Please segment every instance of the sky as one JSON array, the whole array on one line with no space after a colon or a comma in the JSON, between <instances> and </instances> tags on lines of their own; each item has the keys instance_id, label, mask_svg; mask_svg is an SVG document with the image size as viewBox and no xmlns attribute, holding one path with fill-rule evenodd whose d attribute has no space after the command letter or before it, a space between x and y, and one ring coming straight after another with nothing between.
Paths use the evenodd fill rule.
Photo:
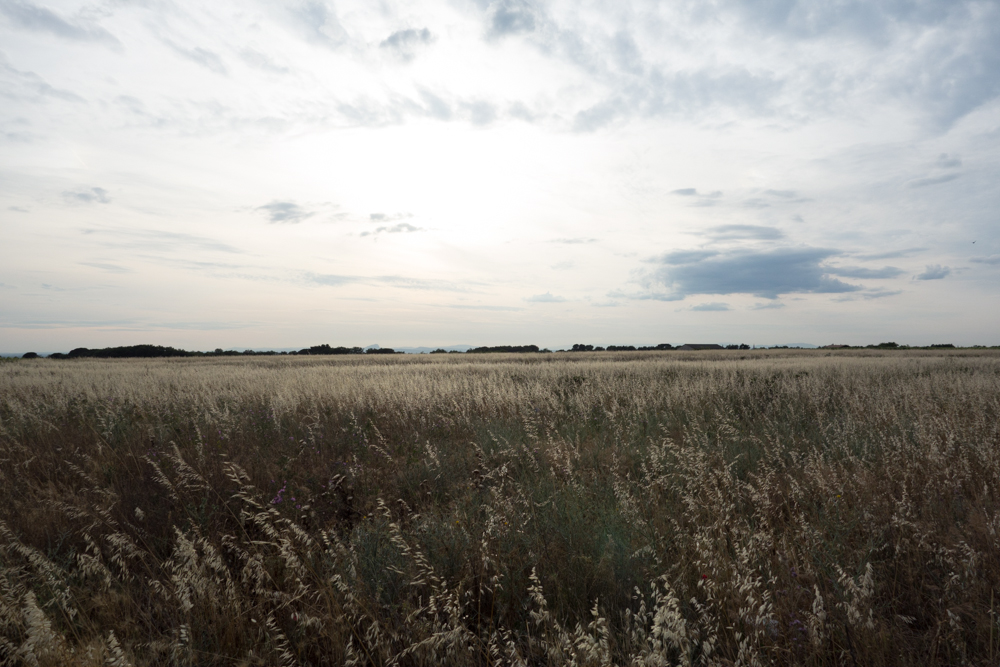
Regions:
<instances>
[{"instance_id":1,"label":"sky","mask_svg":"<svg viewBox=\"0 0 1000 667\"><path fill-rule=\"evenodd\" d=\"M655 344L662 342L1000 344L1000 2L954 0L679 0L675 2L506 0L245 2L0 0L0 352L51 351L148 343L195 349L354 345Z\"/></svg>"}]
</instances>

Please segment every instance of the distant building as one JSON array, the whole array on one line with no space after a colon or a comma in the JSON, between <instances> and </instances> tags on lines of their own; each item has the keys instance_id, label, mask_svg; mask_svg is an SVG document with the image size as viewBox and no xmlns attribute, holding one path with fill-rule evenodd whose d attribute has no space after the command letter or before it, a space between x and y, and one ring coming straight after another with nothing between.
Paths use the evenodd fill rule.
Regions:
<instances>
[{"instance_id":1,"label":"distant building","mask_svg":"<svg viewBox=\"0 0 1000 667\"><path fill-rule=\"evenodd\" d=\"M842 349L850 347L847 345L831 344L829 345L821 346L820 350L821 349Z\"/></svg>"},{"instance_id":2,"label":"distant building","mask_svg":"<svg viewBox=\"0 0 1000 667\"><path fill-rule=\"evenodd\" d=\"M715 344L685 344L675 349L683 351L717 350L725 349L721 345Z\"/></svg>"}]
</instances>

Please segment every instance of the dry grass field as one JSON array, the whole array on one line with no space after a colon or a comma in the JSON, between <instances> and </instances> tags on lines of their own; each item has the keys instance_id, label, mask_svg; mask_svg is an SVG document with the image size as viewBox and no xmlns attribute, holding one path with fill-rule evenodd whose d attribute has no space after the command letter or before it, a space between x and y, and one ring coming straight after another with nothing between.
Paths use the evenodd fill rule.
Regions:
<instances>
[{"instance_id":1,"label":"dry grass field","mask_svg":"<svg viewBox=\"0 0 1000 667\"><path fill-rule=\"evenodd\" d=\"M12 665L997 665L1000 647L1000 355L992 352L838 352L776 350L747 352L214 358L158 360L17 360L0 365L0 663Z\"/></svg>"}]
</instances>

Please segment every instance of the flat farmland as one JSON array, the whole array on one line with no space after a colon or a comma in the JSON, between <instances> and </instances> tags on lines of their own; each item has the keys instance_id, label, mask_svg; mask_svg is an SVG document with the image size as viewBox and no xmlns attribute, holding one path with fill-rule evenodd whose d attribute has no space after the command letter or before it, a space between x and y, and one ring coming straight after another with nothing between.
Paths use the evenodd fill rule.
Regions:
<instances>
[{"instance_id":1,"label":"flat farmland","mask_svg":"<svg viewBox=\"0 0 1000 667\"><path fill-rule=\"evenodd\" d=\"M0 663L16 665L928 665L997 664L1000 642L1000 355L992 351L764 351L520 354L363 355L145 360L20 360L0 363Z\"/></svg>"}]
</instances>

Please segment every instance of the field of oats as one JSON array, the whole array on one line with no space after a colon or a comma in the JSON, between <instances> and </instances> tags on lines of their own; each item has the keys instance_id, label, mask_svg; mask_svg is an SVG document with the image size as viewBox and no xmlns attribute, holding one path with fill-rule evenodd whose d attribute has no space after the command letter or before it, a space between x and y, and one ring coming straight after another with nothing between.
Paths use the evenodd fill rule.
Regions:
<instances>
[{"instance_id":1,"label":"field of oats","mask_svg":"<svg viewBox=\"0 0 1000 667\"><path fill-rule=\"evenodd\" d=\"M17 360L0 365L0 663L11 665L975 665L996 664L1000 653L1000 355L993 352L840 352L774 350L753 352L297 357L142 360Z\"/></svg>"}]
</instances>

